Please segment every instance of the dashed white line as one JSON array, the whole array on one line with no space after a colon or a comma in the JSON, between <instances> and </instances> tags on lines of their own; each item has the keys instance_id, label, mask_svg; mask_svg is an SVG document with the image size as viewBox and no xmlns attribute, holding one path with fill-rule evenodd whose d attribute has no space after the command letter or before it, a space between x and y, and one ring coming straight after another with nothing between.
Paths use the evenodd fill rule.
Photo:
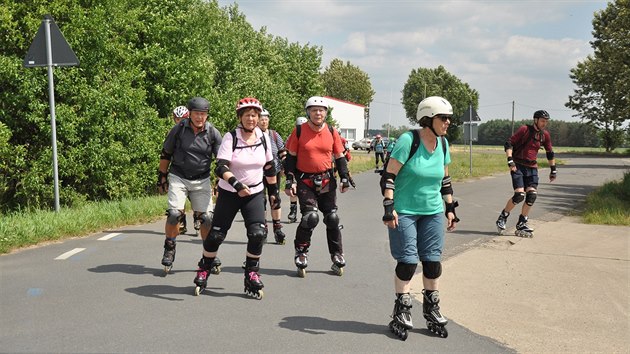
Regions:
<instances>
[{"instance_id":1,"label":"dashed white line","mask_svg":"<svg viewBox=\"0 0 630 354\"><path fill-rule=\"evenodd\" d=\"M111 233L109 234L104 236L98 239L98 240L103 241L108 240L117 236L121 234L122 233Z\"/></svg>"},{"instance_id":2,"label":"dashed white line","mask_svg":"<svg viewBox=\"0 0 630 354\"><path fill-rule=\"evenodd\" d=\"M64 253L61 255L55 258L55 260L65 260L76 254L85 250L87 248L76 248L72 250Z\"/></svg>"}]
</instances>

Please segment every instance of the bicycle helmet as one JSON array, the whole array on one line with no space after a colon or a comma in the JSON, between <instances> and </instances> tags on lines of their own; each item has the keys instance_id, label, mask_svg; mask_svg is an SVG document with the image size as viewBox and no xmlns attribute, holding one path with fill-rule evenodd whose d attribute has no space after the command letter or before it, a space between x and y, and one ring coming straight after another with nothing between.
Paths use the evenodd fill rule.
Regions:
<instances>
[{"instance_id":1,"label":"bicycle helmet","mask_svg":"<svg viewBox=\"0 0 630 354\"><path fill-rule=\"evenodd\" d=\"M263 108L261 113L260 115L261 117L266 116L268 118L270 118L270 114L268 110L267 112L267 110Z\"/></svg>"},{"instance_id":2,"label":"bicycle helmet","mask_svg":"<svg viewBox=\"0 0 630 354\"><path fill-rule=\"evenodd\" d=\"M305 105L305 109L307 109L312 106L316 106L323 107L327 109L328 109L328 106L326 101L323 97L317 96L313 96L307 100Z\"/></svg>"},{"instance_id":3,"label":"bicycle helmet","mask_svg":"<svg viewBox=\"0 0 630 354\"><path fill-rule=\"evenodd\" d=\"M422 127L423 120L430 125L424 118L432 118L437 115L453 115L453 109L450 103L445 99L441 97L435 96L424 98L418 105L417 113L416 117Z\"/></svg>"},{"instance_id":4,"label":"bicycle helmet","mask_svg":"<svg viewBox=\"0 0 630 354\"><path fill-rule=\"evenodd\" d=\"M383 137L379 134L378 133L375 137L375 138L380 139Z\"/></svg>"},{"instance_id":5,"label":"bicycle helmet","mask_svg":"<svg viewBox=\"0 0 630 354\"><path fill-rule=\"evenodd\" d=\"M306 117L298 117L296 120L296 126L302 125L303 124L307 122L308 121Z\"/></svg>"},{"instance_id":6,"label":"bicycle helmet","mask_svg":"<svg viewBox=\"0 0 630 354\"><path fill-rule=\"evenodd\" d=\"M188 101L187 106L188 110L191 111L197 111L208 112L209 110L209 101L202 97L193 97Z\"/></svg>"},{"instance_id":7,"label":"bicycle helmet","mask_svg":"<svg viewBox=\"0 0 630 354\"><path fill-rule=\"evenodd\" d=\"M256 98L251 97L247 97L240 100L239 100L236 106L236 111L237 113L241 110L245 108L254 108L261 112L263 111L263 108L261 104Z\"/></svg>"},{"instance_id":8,"label":"bicycle helmet","mask_svg":"<svg viewBox=\"0 0 630 354\"><path fill-rule=\"evenodd\" d=\"M547 111L543 110L536 110L538 111L534 112L533 116L534 120L536 118L550 119L550 116Z\"/></svg>"},{"instance_id":9,"label":"bicycle helmet","mask_svg":"<svg viewBox=\"0 0 630 354\"><path fill-rule=\"evenodd\" d=\"M184 106L177 106L173 111L173 116L176 118L181 119L188 118L189 116L189 110Z\"/></svg>"}]
</instances>

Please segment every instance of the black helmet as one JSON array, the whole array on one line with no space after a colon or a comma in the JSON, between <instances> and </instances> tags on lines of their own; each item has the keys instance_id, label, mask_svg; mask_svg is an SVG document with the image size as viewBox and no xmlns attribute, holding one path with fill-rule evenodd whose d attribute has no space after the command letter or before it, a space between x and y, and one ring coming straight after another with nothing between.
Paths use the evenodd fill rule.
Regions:
<instances>
[{"instance_id":1,"label":"black helmet","mask_svg":"<svg viewBox=\"0 0 630 354\"><path fill-rule=\"evenodd\" d=\"M547 111L543 110L539 110L534 113L533 118L539 118L550 119L550 117Z\"/></svg>"},{"instance_id":2,"label":"black helmet","mask_svg":"<svg viewBox=\"0 0 630 354\"><path fill-rule=\"evenodd\" d=\"M187 108L191 111L199 111L208 112L209 110L209 101L202 97L194 97L189 100L187 104Z\"/></svg>"}]
</instances>

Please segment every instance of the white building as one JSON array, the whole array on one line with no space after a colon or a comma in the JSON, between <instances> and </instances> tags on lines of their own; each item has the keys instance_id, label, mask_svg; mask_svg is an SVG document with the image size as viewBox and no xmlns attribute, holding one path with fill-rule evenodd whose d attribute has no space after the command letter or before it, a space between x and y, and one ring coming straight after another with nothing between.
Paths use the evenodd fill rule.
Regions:
<instances>
[{"instance_id":1,"label":"white building","mask_svg":"<svg viewBox=\"0 0 630 354\"><path fill-rule=\"evenodd\" d=\"M328 101L328 105L332 108L331 115L333 120L337 122L340 133L344 137L351 143L364 138L365 126L365 106L327 96L325 97Z\"/></svg>"}]
</instances>

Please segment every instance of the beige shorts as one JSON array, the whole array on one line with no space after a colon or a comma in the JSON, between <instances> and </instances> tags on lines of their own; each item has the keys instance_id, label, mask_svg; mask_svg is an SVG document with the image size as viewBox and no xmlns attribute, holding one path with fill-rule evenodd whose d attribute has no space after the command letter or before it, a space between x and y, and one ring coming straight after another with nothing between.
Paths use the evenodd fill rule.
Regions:
<instances>
[{"instance_id":1,"label":"beige shorts","mask_svg":"<svg viewBox=\"0 0 630 354\"><path fill-rule=\"evenodd\" d=\"M209 177L204 179L196 180L189 180L181 178L169 172L168 179L169 183L168 196L168 205L169 209L174 209L183 210L185 207L185 203L187 198L190 200L193 211L200 212L207 212L213 210L212 199L212 189L210 179Z\"/></svg>"}]
</instances>

